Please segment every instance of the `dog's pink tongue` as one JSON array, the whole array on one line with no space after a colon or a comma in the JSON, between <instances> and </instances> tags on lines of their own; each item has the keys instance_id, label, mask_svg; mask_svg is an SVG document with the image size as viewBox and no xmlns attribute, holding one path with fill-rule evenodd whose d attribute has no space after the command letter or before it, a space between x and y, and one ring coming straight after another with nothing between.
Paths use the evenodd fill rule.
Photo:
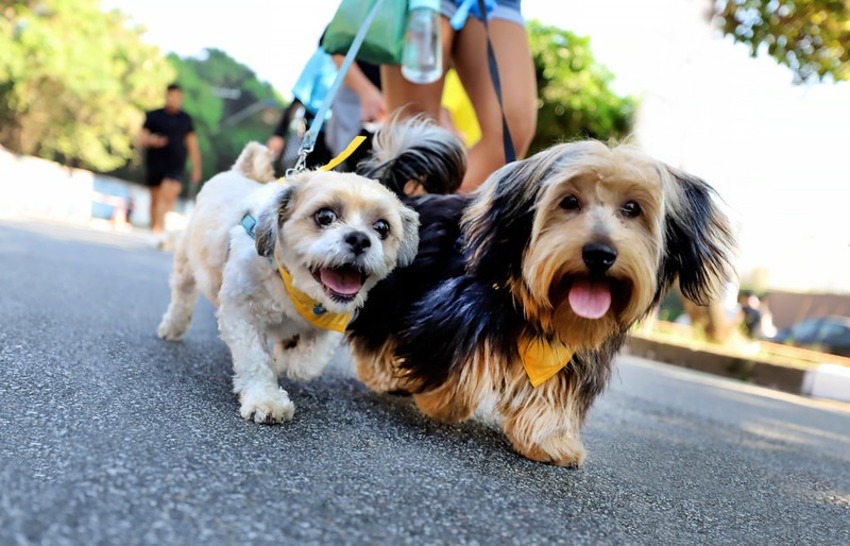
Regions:
<instances>
[{"instance_id":1,"label":"dog's pink tongue","mask_svg":"<svg viewBox=\"0 0 850 546\"><path fill-rule=\"evenodd\" d=\"M589 319L598 319L604 316L607 312L611 303L611 294L609 281L602 279L579 279L574 282L569 292L569 302L574 313L581 317Z\"/></svg>"},{"instance_id":2,"label":"dog's pink tongue","mask_svg":"<svg viewBox=\"0 0 850 546\"><path fill-rule=\"evenodd\" d=\"M362 287L361 274L355 271L349 270L322 269L319 271L321 282L336 293L346 295L354 295L358 293Z\"/></svg>"}]
</instances>

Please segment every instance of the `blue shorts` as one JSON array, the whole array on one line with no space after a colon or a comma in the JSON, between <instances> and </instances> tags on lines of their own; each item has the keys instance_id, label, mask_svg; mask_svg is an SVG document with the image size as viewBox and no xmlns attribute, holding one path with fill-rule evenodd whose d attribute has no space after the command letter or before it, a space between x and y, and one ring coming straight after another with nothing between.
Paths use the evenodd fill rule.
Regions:
<instances>
[{"instance_id":1,"label":"blue shorts","mask_svg":"<svg viewBox=\"0 0 850 546\"><path fill-rule=\"evenodd\" d=\"M489 20L495 19L499 19L515 23L521 26L525 27L525 22L521 12L521 0L496 0L496 6L490 14ZM449 19L455 14L457 7L455 0L441 0L441 14L445 17Z\"/></svg>"}]
</instances>

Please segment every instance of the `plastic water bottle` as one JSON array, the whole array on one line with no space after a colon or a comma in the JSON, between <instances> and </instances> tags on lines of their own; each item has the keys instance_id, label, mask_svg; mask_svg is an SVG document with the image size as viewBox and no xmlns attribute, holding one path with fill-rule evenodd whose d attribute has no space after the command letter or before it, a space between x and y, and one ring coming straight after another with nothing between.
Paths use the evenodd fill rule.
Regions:
<instances>
[{"instance_id":1,"label":"plastic water bottle","mask_svg":"<svg viewBox=\"0 0 850 546\"><path fill-rule=\"evenodd\" d=\"M436 82L443 75L440 9L440 0L409 0L409 12L402 56L401 72L406 79L416 84L426 84Z\"/></svg>"}]
</instances>

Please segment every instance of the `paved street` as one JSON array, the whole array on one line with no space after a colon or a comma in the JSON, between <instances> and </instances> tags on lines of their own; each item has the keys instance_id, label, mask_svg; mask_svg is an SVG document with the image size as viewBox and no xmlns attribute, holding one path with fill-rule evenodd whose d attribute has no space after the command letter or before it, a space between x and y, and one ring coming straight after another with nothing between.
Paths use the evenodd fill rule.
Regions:
<instances>
[{"instance_id":1,"label":"paved street","mask_svg":"<svg viewBox=\"0 0 850 546\"><path fill-rule=\"evenodd\" d=\"M372 395L354 380L343 349L327 376L306 384L284 383L297 407L294 421L274 428L242 421L230 385L229 352L217 334L211 306L203 301L185 341L175 344L157 340L154 330L167 304L171 256L150 249L139 235L119 235L60 225L0 221L0 544L180 544L850 544L850 406L791 396L630 357L621 358L614 382L592 411L584 435L589 460L579 471L534 464L515 455L500 435L480 425L442 426L420 417L407 398Z\"/></svg>"}]
</instances>

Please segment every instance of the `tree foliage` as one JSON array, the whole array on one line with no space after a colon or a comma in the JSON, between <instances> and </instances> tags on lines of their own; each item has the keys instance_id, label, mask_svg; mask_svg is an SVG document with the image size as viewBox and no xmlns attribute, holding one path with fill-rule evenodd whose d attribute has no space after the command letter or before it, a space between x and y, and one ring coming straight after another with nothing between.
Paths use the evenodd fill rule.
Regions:
<instances>
[{"instance_id":1,"label":"tree foliage","mask_svg":"<svg viewBox=\"0 0 850 546\"><path fill-rule=\"evenodd\" d=\"M569 31L545 25L537 21L529 21L528 26L529 38L536 71L538 90L538 115L537 132L531 146L531 153L549 146L556 142L578 138L621 139L631 131L637 103L632 97L620 97L610 88L615 77L606 67L596 62L592 54L589 37L580 37Z\"/></svg>"},{"instance_id":2,"label":"tree foliage","mask_svg":"<svg viewBox=\"0 0 850 546\"><path fill-rule=\"evenodd\" d=\"M814 81L831 78L837 81L850 79L850 0L716 0L715 11L719 26L725 34L748 46L753 57L763 49L781 64L791 69L797 82Z\"/></svg>"},{"instance_id":3,"label":"tree foliage","mask_svg":"<svg viewBox=\"0 0 850 546\"><path fill-rule=\"evenodd\" d=\"M35 155L94 170L107 171L122 165L133 155L132 144L142 120L142 112L162 100L164 87L173 76L173 72L156 47L144 44L140 39L141 29L130 27L125 16L116 11L102 13L98 0L42 0L16 1L0 0L0 144L17 152Z\"/></svg>"},{"instance_id":4,"label":"tree foliage","mask_svg":"<svg viewBox=\"0 0 850 546\"><path fill-rule=\"evenodd\" d=\"M260 81L252 70L218 49L209 49L199 58L181 58L171 53L167 58L177 72L177 81L184 90L183 109L192 115L202 154L205 180L220 171L229 169L247 142L254 140L265 142L272 132L282 109L281 102L272 86L268 83Z\"/></svg>"}]
</instances>

